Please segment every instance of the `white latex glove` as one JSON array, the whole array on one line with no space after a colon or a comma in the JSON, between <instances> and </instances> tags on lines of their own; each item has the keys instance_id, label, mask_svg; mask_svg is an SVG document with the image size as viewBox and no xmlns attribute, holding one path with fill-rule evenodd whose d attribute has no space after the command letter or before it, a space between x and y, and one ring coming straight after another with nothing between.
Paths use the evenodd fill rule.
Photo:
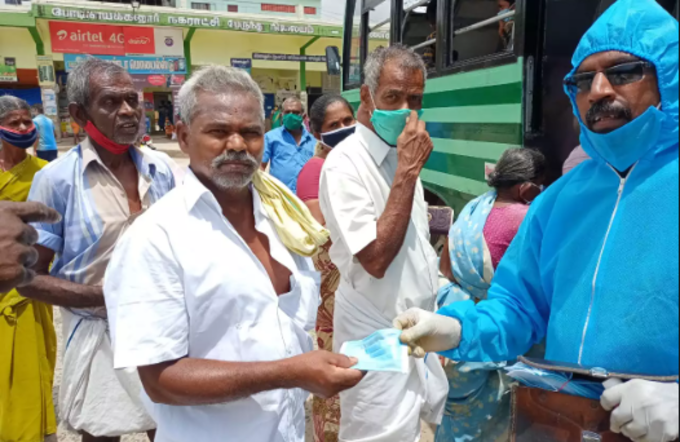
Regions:
<instances>
[{"instance_id":1,"label":"white latex glove","mask_svg":"<svg viewBox=\"0 0 680 442\"><path fill-rule=\"evenodd\" d=\"M402 343L408 345L411 350L413 356L420 358L424 358L427 353L447 351L458 347L460 343L462 330L461 324L458 320L445 316L415 308L409 310L395 319L393 326L399 330L403 330L401 337Z\"/></svg>"},{"instance_id":2,"label":"white latex glove","mask_svg":"<svg viewBox=\"0 0 680 442\"><path fill-rule=\"evenodd\" d=\"M680 396L680 385L675 383L669 384L638 380L634 380L624 383L609 382L605 384L606 390L602 397L601 402L606 411L613 411L611 419L612 431L626 436L635 442L670 442L678 440L680 436L679 424Z\"/></svg>"}]
</instances>

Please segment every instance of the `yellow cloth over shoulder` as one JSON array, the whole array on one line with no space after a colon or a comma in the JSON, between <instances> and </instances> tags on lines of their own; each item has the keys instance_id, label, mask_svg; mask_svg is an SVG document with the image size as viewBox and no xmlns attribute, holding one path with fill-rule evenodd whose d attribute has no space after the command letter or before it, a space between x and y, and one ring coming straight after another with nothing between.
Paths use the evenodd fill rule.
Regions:
<instances>
[{"instance_id":1,"label":"yellow cloth over shoulder","mask_svg":"<svg viewBox=\"0 0 680 442\"><path fill-rule=\"evenodd\" d=\"M259 194L266 211L274 224L280 239L288 249L304 257L312 257L317 253L320 247L327 243L330 238L329 232L317 222L305 204L282 183L262 171L258 171L253 178L253 185Z\"/></svg>"},{"instance_id":2,"label":"yellow cloth over shoulder","mask_svg":"<svg viewBox=\"0 0 680 442\"><path fill-rule=\"evenodd\" d=\"M56 433L57 427L52 395L53 378L56 361L56 336L53 324L52 307L43 303L24 298L14 289L8 293L0 293L0 442L41 442L47 435ZM27 199L34 175L48 163L30 156L9 171L0 173L0 200L22 202Z\"/></svg>"}]
</instances>

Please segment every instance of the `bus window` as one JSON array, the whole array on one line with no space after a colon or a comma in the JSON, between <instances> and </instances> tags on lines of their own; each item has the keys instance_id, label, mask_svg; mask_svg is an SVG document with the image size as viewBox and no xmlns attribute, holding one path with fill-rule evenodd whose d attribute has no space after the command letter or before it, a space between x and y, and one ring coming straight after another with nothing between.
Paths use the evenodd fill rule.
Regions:
<instances>
[{"instance_id":1,"label":"bus window","mask_svg":"<svg viewBox=\"0 0 680 442\"><path fill-rule=\"evenodd\" d=\"M366 56L382 46L389 46L390 42L392 19L391 14L392 0L346 0L345 30L344 43L344 90L357 89L361 86L363 63ZM351 34L346 30L351 28Z\"/></svg>"},{"instance_id":2,"label":"bus window","mask_svg":"<svg viewBox=\"0 0 680 442\"><path fill-rule=\"evenodd\" d=\"M355 7L352 26L352 33L350 54L349 55L350 59L348 65L348 73L346 79L346 86L350 88L360 86L362 78L361 75L361 6L360 2Z\"/></svg>"},{"instance_id":3,"label":"bus window","mask_svg":"<svg viewBox=\"0 0 680 442\"><path fill-rule=\"evenodd\" d=\"M514 53L515 33L515 12L516 0L449 0L455 2L452 9L453 37L450 51L452 64L460 62L482 58L501 53Z\"/></svg>"},{"instance_id":4,"label":"bus window","mask_svg":"<svg viewBox=\"0 0 680 442\"><path fill-rule=\"evenodd\" d=\"M370 32L368 38L368 54L372 53L377 47L389 46L391 24L392 20L391 12L392 10L392 0L374 0L370 2L376 5L368 12L369 14Z\"/></svg>"},{"instance_id":5,"label":"bus window","mask_svg":"<svg viewBox=\"0 0 680 442\"><path fill-rule=\"evenodd\" d=\"M404 22L401 40L404 45L414 48L423 58L429 70L436 69L437 26L437 14L438 0L412 0L404 3Z\"/></svg>"}]
</instances>

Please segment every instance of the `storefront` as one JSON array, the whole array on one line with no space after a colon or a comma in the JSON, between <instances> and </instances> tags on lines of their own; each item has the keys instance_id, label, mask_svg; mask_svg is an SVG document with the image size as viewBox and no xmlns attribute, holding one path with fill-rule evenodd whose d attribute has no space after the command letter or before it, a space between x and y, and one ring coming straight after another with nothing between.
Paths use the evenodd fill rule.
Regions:
<instances>
[{"instance_id":1,"label":"storefront","mask_svg":"<svg viewBox=\"0 0 680 442\"><path fill-rule=\"evenodd\" d=\"M58 65L67 76L82 60L92 56L119 64L131 74L146 110L148 132L153 133L163 132L166 122L173 123L175 119L173 108L173 92L183 84L187 73L187 64L184 54L184 30L177 28L156 28L148 26L132 26L106 25L83 22L49 21L46 25L40 21L39 27L47 31L49 38L49 45ZM62 86L61 91L62 98L66 92ZM62 108L62 113L67 114L67 110Z\"/></svg>"},{"instance_id":2,"label":"storefront","mask_svg":"<svg viewBox=\"0 0 680 442\"><path fill-rule=\"evenodd\" d=\"M237 67L249 71L267 96L267 111L283 98L292 94L313 99L324 90L340 84L326 75L325 51L328 46L342 46L342 27L319 23L298 23L277 17L253 19L236 14L191 12L184 14L175 9L147 7L135 10L129 5L108 5L104 8L91 8L81 4L48 4L39 0L32 2L32 10L22 14L22 25L4 29L0 18L0 32L13 32L11 40L0 36L0 56L12 58L15 52L18 68L31 68L33 79L37 74L36 56L44 55L52 58L56 70L59 113L62 120L68 118L65 86L68 73L84 55L106 58L122 65L132 74L151 120L151 129L160 128L168 113L173 121L176 111L167 110L173 103L178 88L194 68L214 64ZM10 47L13 53L5 54L6 47Z\"/></svg>"},{"instance_id":3,"label":"storefront","mask_svg":"<svg viewBox=\"0 0 680 442\"><path fill-rule=\"evenodd\" d=\"M28 11L23 13L12 13L3 11L0 15L0 96L7 94L18 96L28 101L32 104L40 103L40 90L37 77L36 46L29 29L35 29L35 19L29 16Z\"/></svg>"}]
</instances>

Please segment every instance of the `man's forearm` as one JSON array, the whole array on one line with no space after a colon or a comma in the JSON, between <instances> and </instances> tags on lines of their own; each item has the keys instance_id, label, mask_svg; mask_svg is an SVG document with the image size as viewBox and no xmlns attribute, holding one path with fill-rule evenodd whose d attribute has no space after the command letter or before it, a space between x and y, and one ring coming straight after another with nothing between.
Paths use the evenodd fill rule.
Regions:
<instances>
[{"instance_id":1,"label":"man's forearm","mask_svg":"<svg viewBox=\"0 0 680 442\"><path fill-rule=\"evenodd\" d=\"M418 181L419 171L416 167L403 167L399 166L397 171L384 212L380 217L377 223L377 239L357 255L363 267L373 276L377 278L382 278L402 247L404 242L408 227L411 219L416 185Z\"/></svg>"},{"instance_id":2,"label":"man's forearm","mask_svg":"<svg viewBox=\"0 0 680 442\"><path fill-rule=\"evenodd\" d=\"M296 388L300 386L295 382L296 370L291 365L290 359L270 362L228 362L185 358L178 361L146 367L139 367L140 376L149 397L156 403L178 406L208 405L232 402L266 391Z\"/></svg>"},{"instance_id":3,"label":"man's forearm","mask_svg":"<svg viewBox=\"0 0 680 442\"><path fill-rule=\"evenodd\" d=\"M88 308L104 306L105 302L102 288L97 286L83 285L46 275L38 275L30 285L18 289L22 296L49 304L63 307L74 308Z\"/></svg>"}]
</instances>

